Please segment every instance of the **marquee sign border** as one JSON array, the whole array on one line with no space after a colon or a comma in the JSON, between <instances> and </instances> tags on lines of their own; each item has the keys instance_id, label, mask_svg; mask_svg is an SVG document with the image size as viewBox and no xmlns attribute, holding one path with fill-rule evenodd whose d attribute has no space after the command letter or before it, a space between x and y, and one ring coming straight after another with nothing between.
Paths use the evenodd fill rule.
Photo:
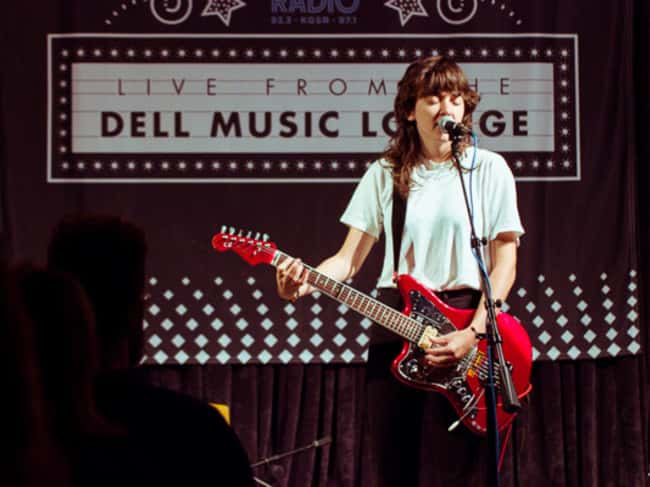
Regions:
<instances>
[{"instance_id":1,"label":"marquee sign border","mask_svg":"<svg viewBox=\"0 0 650 487\"><path fill-rule=\"evenodd\" d=\"M517 181L581 181L579 73L577 34L374 34L137 34L67 33L63 34L48 34L47 183L182 183L186 184L261 183L351 183L359 180L360 174L350 177L345 174L356 174L371 162L371 154L340 154L339 158L321 154L311 160L291 153L271 161L272 157L256 161L257 154L213 154L202 156L175 154L160 158L102 154L79 155L69 154L70 142L71 62L114 61L118 50L108 51L90 46L81 60L75 51L62 48L55 53L55 43L71 39L113 39L120 42L127 40L143 43L148 39L170 39L191 42L206 39L246 40L275 39L306 39L319 41L373 39L405 40L438 39L450 40L467 39L537 39L568 40L572 45L572 52L562 50L565 62L558 62L551 50L533 50L539 61L552 60L555 73L567 72L570 81L562 79L562 88L570 95L561 97L567 109L563 111L558 110L558 95L554 92L555 116L564 125L556 124L556 142L562 138L557 133L561 129L574 143L561 143L555 150L567 152L565 160L535 158L529 162L537 173L568 171L566 176L536 176L523 173L524 162L514 152L506 154ZM127 57L127 61L159 61L160 53L154 53L149 49L133 48L119 54ZM302 57L295 49L275 52L270 49L267 61L281 62L292 56ZM387 55L407 63L411 57L426 54L418 49L410 53L402 49L392 49ZM228 61L246 60L247 51L226 51L221 57L229 56ZM168 61L182 62L186 56L184 50L171 51ZM497 61L507 62L512 53L499 48ZM460 61L473 62L470 54L460 52L454 53ZM192 177L192 174L205 174L211 172L220 176ZM335 176L321 177L327 170L339 173ZM302 54L314 58L321 56L314 51ZM362 60L367 53L357 52L356 56ZM207 61L215 53L205 52ZM247 172L250 177L240 177L236 175ZM255 178L254 171L265 176ZM286 177L291 170L296 177ZM157 171L158 176L147 176Z\"/></svg>"}]
</instances>

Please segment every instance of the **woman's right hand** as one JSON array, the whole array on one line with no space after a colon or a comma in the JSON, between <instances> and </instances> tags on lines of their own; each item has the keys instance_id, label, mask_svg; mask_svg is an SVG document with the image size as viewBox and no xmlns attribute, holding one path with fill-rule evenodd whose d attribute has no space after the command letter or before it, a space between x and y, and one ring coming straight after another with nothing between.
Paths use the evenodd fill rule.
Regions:
<instances>
[{"instance_id":1,"label":"woman's right hand","mask_svg":"<svg viewBox=\"0 0 650 487\"><path fill-rule=\"evenodd\" d=\"M280 298L287 300L295 301L299 296L299 290L301 285L306 282L307 272L299 258L288 258L277 267L276 276L277 291Z\"/></svg>"}]
</instances>

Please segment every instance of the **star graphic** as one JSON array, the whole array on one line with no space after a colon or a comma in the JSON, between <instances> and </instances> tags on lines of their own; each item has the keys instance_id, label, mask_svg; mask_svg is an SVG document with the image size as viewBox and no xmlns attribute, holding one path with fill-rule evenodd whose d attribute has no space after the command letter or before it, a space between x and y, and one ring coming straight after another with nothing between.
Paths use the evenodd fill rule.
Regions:
<instances>
[{"instance_id":1,"label":"star graphic","mask_svg":"<svg viewBox=\"0 0 650 487\"><path fill-rule=\"evenodd\" d=\"M201 15L202 16L206 16L217 15L226 26L229 26L231 18L232 12L247 5L243 0L208 0L208 1Z\"/></svg>"},{"instance_id":2,"label":"star graphic","mask_svg":"<svg viewBox=\"0 0 650 487\"><path fill-rule=\"evenodd\" d=\"M402 27L409 21L412 16L419 16L428 17L428 14L422 4L422 0L387 0L384 5L399 12L401 25Z\"/></svg>"}]
</instances>

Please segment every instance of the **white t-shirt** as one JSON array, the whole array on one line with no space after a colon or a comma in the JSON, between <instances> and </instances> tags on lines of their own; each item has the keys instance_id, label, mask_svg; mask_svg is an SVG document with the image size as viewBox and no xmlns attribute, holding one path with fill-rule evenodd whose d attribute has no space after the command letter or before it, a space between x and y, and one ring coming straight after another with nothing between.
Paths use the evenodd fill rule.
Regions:
<instances>
[{"instance_id":1,"label":"white t-shirt","mask_svg":"<svg viewBox=\"0 0 650 487\"><path fill-rule=\"evenodd\" d=\"M398 273L411 275L433 290L446 290L464 288L481 289L478 267L471 250L471 232L458 171L451 162L431 163L431 170L423 164L414 169L412 177L416 184L409 193L400 254ZM471 178L471 192L473 203L474 223L478 238L485 237L492 242L500 232L514 232L518 237L524 233L519 216L514 178L505 160L498 154L482 149L476 149L475 170L462 173L469 192ZM393 182L388 164L383 158L371 164L359 183L341 219L342 223L365 232L378 239L383 229L386 245L383 265L377 287L394 287L392 276L394 270L392 228ZM463 167L470 169L474 150L472 146L465 150L461 163ZM492 269L487 248L483 253L488 272Z\"/></svg>"}]
</instances>

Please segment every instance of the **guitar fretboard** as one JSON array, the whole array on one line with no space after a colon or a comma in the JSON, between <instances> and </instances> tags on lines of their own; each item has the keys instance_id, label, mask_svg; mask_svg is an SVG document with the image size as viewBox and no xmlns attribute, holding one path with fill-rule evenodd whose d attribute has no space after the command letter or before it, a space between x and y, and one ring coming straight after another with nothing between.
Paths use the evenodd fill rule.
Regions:
<instances>
[{"instance_id":1,"label":"guitar fretboard","mask_svg":"<svg viewBox=\"0 0 650 487\"><path fill-rule=\"evenodd\" d=\"M307 272L306 279L308 283L338 301L409 341L417 344L422 334L422 325L416 321L371 297L339 281L329 277L306 264L303 264ZM282 252L276 251L272 264L277 267L290 257Z\"/></svg>"}]
</instances>

